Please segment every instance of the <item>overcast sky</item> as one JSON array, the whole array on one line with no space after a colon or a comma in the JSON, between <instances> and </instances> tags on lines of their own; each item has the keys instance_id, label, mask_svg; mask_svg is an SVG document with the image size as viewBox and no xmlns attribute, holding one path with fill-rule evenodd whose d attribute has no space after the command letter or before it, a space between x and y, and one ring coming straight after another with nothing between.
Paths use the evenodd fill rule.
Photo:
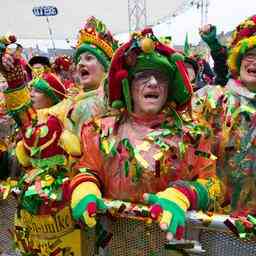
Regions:
<instances>
[{"instance_id":1,"label":"overcast sky","mask_svg":"<svg viewBox=\"0 0 256 256\"><path fill-rule=\"evenodd\" d=\"M128 9L128 0L0 0L1 4L0 11L0 19L1 21L0 32L4 32L5 30L14 32L19 38L37 38L39 39L48 37L48 29L45 17L36 17L32 11L35 7L44 6L55 6L58 10L58 15L49 18L55 39L75 38L84 21L90 16L94 16L102 20L113 33L125 32L129 30ZM173 12L186 2L189 0L146 0L147 12L147 20L149 24L155 23L160 18Z\"/></svg>"},{"instance_id":2,"label":"overcast sky","mask_svg":"<svg viewBox=\"0 0 256 256\"><path fill-rule=\"evenodd\" d=\"M227 32L234 29L242 20L251 15L256 14L256 0L210 0L210 4L208 10L208 23L215 24L217 27L217 31L220 32L222 31ZM200 38L198 34L198 29L200 26L200 11L193 8L179 16L174 20L170 27L172 32L173 38L173 42L176 44L183 44L184 42L186 32L188 32L190 42L193 43L199 42Z\"/></svg>"},{"instance_id":3,"label":"overcast sky","mask_svg":"<svg viewBox=\"0 0 256 256\"><path fill-rule=\"evenodd\" d=\"M13 32L20 38L34 38L26 42L24 41L25 46L30 46L31 42L39 45L46 49L52 45L47 41L42 42L38 39L48 37L48 30L45 18L39 17L35 17L32 13L33 6L48 5L53 5L58 7L59 12L58 16L51 17L50 20L53 31L53 36L57 39L74 38L86 17L94 15L102 19L111 29L115 33L128 31L128 13L127 8L128 0L32 0L1 0L0 15L1 19L0 34L7 32ZM224 31L225 32L232 30L240 21L249 16L256 13L256 0L209 0L210 4L208 10L208 22L217 25L218 32ZM160 34L167 34L172 35L174 44L183 44L186 32L188 32L189 42L194 44L199 41L198 30L200 26L200 11L193 7L172 20L171 24L164 24L155 29ZM147 4L148 23L156 22L160 17L165 16L170 13L185 1L180 0L146 0ZM69 44L56 40L56 46L68 48Z\"/></svg>"}]
</instances>

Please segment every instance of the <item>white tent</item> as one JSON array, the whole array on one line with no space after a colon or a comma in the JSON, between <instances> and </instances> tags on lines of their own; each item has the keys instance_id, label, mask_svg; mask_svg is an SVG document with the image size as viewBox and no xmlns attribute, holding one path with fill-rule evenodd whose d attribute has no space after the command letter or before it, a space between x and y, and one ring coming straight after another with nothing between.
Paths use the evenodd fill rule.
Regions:
<instances>
[{"instance_id":1,"label":"white tent","mask_svg":"<svg viewBox=\"0 0 256 256\"><path fill-rule=\"evenodd\" d=\"M129 27L128 16L128 0L46 0L1 0L0 15L1 24L0 29L0 34L4 34L7 32L11 32L17 35L18 38L25 39L48 39L49 33L47 23L45 17L35 17L32 11L34 7L51 5L57 7L58 11L58 16L49 17L50 24L53 32L54 39L66 40L67 38L72 39L76 38L77 33L86 18L93 15L103 20L113 33L120 33L127 32ZM146 0L147 12L147 24L154 24L163 17L174 13L187 1L177 0Z\"/></svg>"}]
</instances>

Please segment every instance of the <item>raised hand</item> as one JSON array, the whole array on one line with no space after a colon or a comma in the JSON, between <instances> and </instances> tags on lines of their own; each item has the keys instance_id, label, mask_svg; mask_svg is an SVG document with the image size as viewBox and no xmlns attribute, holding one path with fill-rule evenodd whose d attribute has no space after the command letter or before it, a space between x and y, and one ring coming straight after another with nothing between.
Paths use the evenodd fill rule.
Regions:
<instances>
[{"instance_id":1,"label":"raised hand","mask_svg":"<svg viewBox=\"0 0 256 256\"><path fill-rule=\"evenodd\" d=\"M4 52L2 55L0 53L0 71L5 78L8 84L8 87L11 88L15 89L16 88L23 85L26 81L26 75L22 67L20 60L16 58L11 54L5 51Z\"/></svg>"},{"instance_id":2,"label":"raised hand","mask_svg":"<svg viewBox=\"0 0 256 256\"><path fill-rule=\"evenodd\" d=\"M0 36L0 62L4 68L8 71L9 71L14 68L14 59L10 53L8 53L7 46L16 42L17 39L16 38L14 35L6 35L4 36Z\"/></svg>"},{"instance_id":3,"label":"raised hand","mask_svg":"<svg viewBox=\"0 0 256 256\"><path fill-rule=\"evenodd\" d=\"M210 24L206 24L208 25L205 25L200 28L199 29L200 36L202 34L206 34L210 32L212 28L212 25Z\"/></svg>"},{"instance_id":4,"label":"raised hand","mask_svg":"<svg viewBox=\"0 0 256 256\"><path fill-rule=\"evenodd\" d=\"M10 70L14 69L14 61L15 63L13 56L7 53L5 53L2 57L2 64L3 68L7 71L12 71Z\"/></svg>"},{"instance_id":5,"label":"raised hand","mask_svg":"<svg viewBox=\"0 0 256 256\"><path fill-rule=\"evenodd\" d=\"M204 27L199 28L199 33L201 37L207 44L211 44L216 38L216 26L214 26L210 24L206 25L202 26Z\"/></svg>"}]
</instances>

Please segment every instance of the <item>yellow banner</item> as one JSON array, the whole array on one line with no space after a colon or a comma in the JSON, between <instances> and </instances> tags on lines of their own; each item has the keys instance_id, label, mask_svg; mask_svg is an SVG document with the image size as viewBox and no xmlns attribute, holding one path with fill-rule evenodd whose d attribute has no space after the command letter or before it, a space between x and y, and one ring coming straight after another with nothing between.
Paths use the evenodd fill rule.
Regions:
<instances>
[{"instance_id":1,"label":"yellow banner","mask_svg":"<svg viewBox=\"0 0 256 256\"><path fill-rule=\"evenodd\" d=\"M16 218L15 225L15 238L18 248L23 252L30 252L34 253L39 256L82 256L81 240L82 230L74 230L74 225L70 211L71 210L67 207L57 212L55 215L44 215L38 216L29 214L26 210L21 210L20 218Z\"/></svg>"}]
</instances>

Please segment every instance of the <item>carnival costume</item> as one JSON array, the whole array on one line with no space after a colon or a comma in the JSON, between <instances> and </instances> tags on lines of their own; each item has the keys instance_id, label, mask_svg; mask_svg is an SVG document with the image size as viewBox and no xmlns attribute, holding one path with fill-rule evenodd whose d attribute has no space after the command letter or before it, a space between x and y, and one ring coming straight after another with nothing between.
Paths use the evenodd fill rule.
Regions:
<instances>
[{"instance_id":1,"label":"carnival costume","mask_svg":"<svg viewBox=\"0 0 256 256\"><path fill-rule=\"evenodd\" d=\"M217 38L217 30L215 26L211 26L209 33L200 33L202 40L207 44L210 49L211 56L214 62L214 74L215 72L214 84L225 86L228 80L228 69L227 62L228 52L227 47L222 45Z\"/></svg>"},{"instance_id":2,"label":"carnival costume","mask_svg":"<svg viewBox=\"0 0 256 256\"><path fill-rule=\"evenodd\" d=\"M127 201L136 204L143 203L152 204L150 212L153 218L158 219L160 215L160 227L168 233L176 234L177 238L181 238L184 230L185 214L188 209L207 209L212 207L212 203L220 198L220 185L215 175L215 159L210 150L210 130L206 127L197 123L185 122L181 119L178 112L187 108L190 104L192 91L184 65L183 57L172 49L160 43L153 33L151 29L146 29L140 33L133 34L132 39L117 50L112 60L109 72L108 83L108 94L110 106L121 109L119 113L102 118L95 118L82 126L81 137L83 155L77 167L82 172L73 179L71 185L72 197L71 206L74 219L81 220L91 227L96 224L95 217L95 212L107 210L102 198ZM167 75L169 82L169 94L167 102L163 110L158 114L145 117L133 113L133 106L130 94L130 82L137 73L146 70L157 70Z\"/></svg>"},{"instance_id":3,"label":"carnival costume","mask_svg":"<svg viewBox=\"0 0 256 256\"><path fill-rule=\"evenodd\" d=\"M215 136L215 153L218 157L218 175L227 186L226 203L230 203L231 209L229 206L226 210L227 214L231 212L234 216L245 216L256 213L255 190L255 172L256 168L255 161L255 144L256 138L255 134L256 124L255 120L256 106L255 102L256 94L248 89L240 80L240 68L242 59L248 52L256 47L256 17L255 15L240 23L233 33L229 50L228 65L232 77L224 88L219 86L207 87L198 92L199 96L195 99L194 103L195 116L199 115L212 124Z\"/></svg>"},{"instance_id":4,"label":"carnival costume","mask_svg":"<svg viewBox=\"0 0 256 256\"><path fill-rule=\"evenodd\" d=\"M18 197L19 203L15 227L15 234L17 246L23 253L33 253L35 249L41 253L49 253L49 249L35 245L36 243L31 242L31 233L39 231L32 228L34 218L40 219L41 215L48 214L49 218L54 214L64 211L68 205L68 186L70 177L72 177L70 165L72 164L71 158L81 155L79 140L74 134L63 129L63 125L57 116L51 115L47 109L36 110L33 108L29 89L26 83L25 75L20 64L19 59L14 59L14 67L9 70L5 69L1 61L1 72L8 83L8 87L4 92L8 112L14 119L21 130L22 134L22 139L17 143L16 150L16 155L20 163L25 169L24 175L19 178L15 191L19 190ZM41 77L35 78L29 85L42 92L50 98L53 104L59 103L65 96L65 88L56 76L49 72L44 72ZM5 49L6 44L1 44L1 60L6 53ZM42 231L43 225L40 231L48 233L44 230ZM44 224L38 222L39 226Z\"/></svg>"},{"instance_id":5,"label":"carnival costume","mask_svg":"<svg viewBox=\"0 0 256 256\"><path fill-rule=\"evenodd\" d=\"M104 72L107 73L109 65L115 49L117 48L117 43L114 39L111 33L103 22L94 17L90 17L86 22L83 27L79 32L77 44L75 53L74 58L75 64L78 64L81 54L88 52L95 56L104 69ZM84 91L82 87L80 92L72 101L68 100L65 104L68 108L66 106L66 114L64 124L67 128L80 136L80 131L82 124L93 116L102 114L102 113L106 112L106 100L104 96L104 81L102 81L96 89ZM55 107L58 109L58 106Z\"/></svg>"},{"instance_id":6,"label":"carnival costume","mask_svg":"<svg viewBox=\"0 0 256 256\"><path fill-rule=\"evenodd\" d=\"M98 88L86 91L79 85L74 86L79 89L74 93L74 88L70 88L71 92L69 97L58 104L51 109L51 113L58 116L65 128L76 134L80 138L80 130L83 123L87 120L96 115L100 115L107 111L106 101L104 94L104 80L102 83L98 85ZM117 48L117 43L114 39L104 23L96 18L91 16L86 22L83 28L79 32L77 44L74 58L75 64L78 64L81 54L88 52L95 56L99 62L103 67L105 72L107 73L109 64L115 49Z\"/></svg>"}]
</instances>

